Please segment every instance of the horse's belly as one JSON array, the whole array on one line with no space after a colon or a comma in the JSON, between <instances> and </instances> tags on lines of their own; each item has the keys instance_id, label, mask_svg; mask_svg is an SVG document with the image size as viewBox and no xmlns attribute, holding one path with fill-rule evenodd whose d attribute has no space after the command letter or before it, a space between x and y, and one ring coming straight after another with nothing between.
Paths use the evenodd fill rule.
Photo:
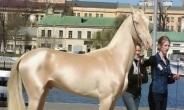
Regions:
<instances>
[{"instance_id":1,"label":"horse's belly","mask_svg":"<svg viewBox=\"0 0 184 110\"><path fill-rule=\"evenodd\" d=\"M98 86L96 86L94 81L90 81L89 79L87 80L83 79L79 79L71 77L66 78L68 77L66 75L65 77L59 76L61 77L56 77L48 82L51 82L52 86L62 90L66 92L67 92L78 95L88 97L98 98L99 94L98 93L98 89L96 87Z\"/></svg>"}]
</instances>

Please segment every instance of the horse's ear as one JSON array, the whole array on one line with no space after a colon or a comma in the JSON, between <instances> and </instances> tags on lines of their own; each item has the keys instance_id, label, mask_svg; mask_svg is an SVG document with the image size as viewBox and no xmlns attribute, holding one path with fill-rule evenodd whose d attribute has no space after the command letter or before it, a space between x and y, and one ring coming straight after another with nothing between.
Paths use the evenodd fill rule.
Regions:
<instances>
[{"instance_id":1,"label":"horse's ear","mask_svg":"<svg viewBox=\"0 0 184 110\"><path fill-rule=\"evenodd\" d=\"M134 8L130 5L133 17L133 21L137 23L138 23L137 17L135 16L135 12Z\"/></svg>"},{"instance_id":2,"label":"horse's ear","mask_svg":"<svg viewBox=\"0 0 184 110\"><path fill-rule=\"evenodd\" d=\"M132 13L133 15L135 12L134 8L130 5Z\"/></svg>"}]
</instances>

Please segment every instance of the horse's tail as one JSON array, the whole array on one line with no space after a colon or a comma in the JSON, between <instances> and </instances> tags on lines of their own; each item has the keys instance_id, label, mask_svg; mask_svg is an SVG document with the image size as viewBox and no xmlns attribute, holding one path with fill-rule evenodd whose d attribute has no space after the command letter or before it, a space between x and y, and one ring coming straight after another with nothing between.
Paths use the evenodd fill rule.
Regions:
<instances>
[{"instance_id":1,"label":"horse's tail","mask_svg":"<svg viewBox=\"0 0 184 110\"><path fill-rule=\"evenodd\" d=\"M19 66L19 64L23 56L21 56L15 63L12 67L11 69L11 73L9 78L7 87L8 89L8 110L24 110L26 109L25 106L23 97L22 92L22 83L18 68Z\"/></svg>"}]
</instances>

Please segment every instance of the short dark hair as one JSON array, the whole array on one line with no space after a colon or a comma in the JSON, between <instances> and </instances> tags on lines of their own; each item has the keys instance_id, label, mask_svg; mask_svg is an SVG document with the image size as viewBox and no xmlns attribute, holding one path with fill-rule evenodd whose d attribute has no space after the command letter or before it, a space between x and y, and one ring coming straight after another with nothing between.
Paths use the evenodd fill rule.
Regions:
<instances>
[{"instance_id":1,"label":"short dark hair","mask_svg":"<svg viewBox=\"0 0 184 110\"><path fill-rule=\"evenodd\" d=\"M134 46L138 46L141 47L141 44L138 43Z\"/></svg>"}]
</instances>

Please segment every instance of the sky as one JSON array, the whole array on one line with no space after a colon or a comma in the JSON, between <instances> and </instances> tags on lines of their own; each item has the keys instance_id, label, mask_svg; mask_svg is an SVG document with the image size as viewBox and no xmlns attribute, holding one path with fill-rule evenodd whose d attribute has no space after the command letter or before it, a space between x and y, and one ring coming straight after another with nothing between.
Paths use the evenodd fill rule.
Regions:
<instances>
[{"instance_id":1,"label":"sky","mask_svg":"<svg viewBox=\"0 0 184 110\"><path fill-rule=\"evenodd\" d=\"M79 0L79 1L98 1L98 2L119 2L119 3L129 3L133 5L137 5L138 2L140 1L143 1L143 0ZM182 2L181 2L182 0L167 0L167 1L173 1L173 6L181 6L181 4ZM166 1L164 0L164 1ZM163 1L163 0L162 0Z\"/></svg>"}]
</instances>

